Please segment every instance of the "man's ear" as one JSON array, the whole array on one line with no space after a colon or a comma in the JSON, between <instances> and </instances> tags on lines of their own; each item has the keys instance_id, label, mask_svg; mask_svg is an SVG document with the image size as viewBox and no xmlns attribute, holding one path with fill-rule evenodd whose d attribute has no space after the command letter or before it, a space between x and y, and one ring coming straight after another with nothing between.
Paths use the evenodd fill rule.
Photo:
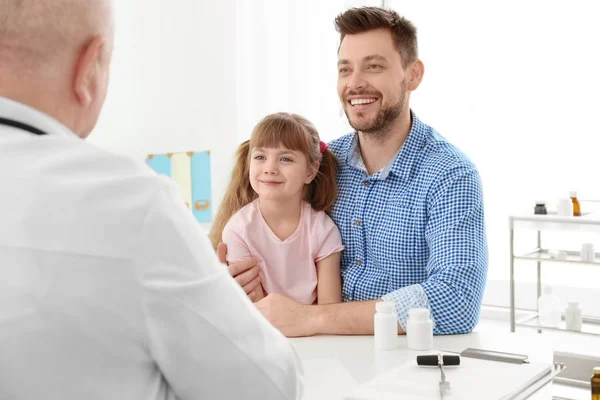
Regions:
<instances>
[{"instance_id":1,"label":"man's ear","mask_svg":"<svg viewBox=\"0 0 600 400\"><path fill-rule=\"evenodd\" d=\"M424 65L421 60L417 59L408 67L407 81L408 79L407 85L409 90L416 90L420 84L423 78L424 72Z\"/></svg>"},{"instance_id":2,"label":"man's ear","mask_svg":"<svg viewBox=\"0 0 600 400\"><path fill-rule=\"evenodd\" d=\"M314 179L318 173L319 167L320 167L320 163L319 162L315 162L310 166L312 167L310 173L305 181L305 184L310 184Z\"/></svg>"},{"instance_id":3,"label":"man's ear","mask_svg":"<svg viewBox=\"0 0 600 400\"><path fill-rule=\"evenodd\" d=\"M97 36L92 39L81 51L78 58L75 71L73 83L73 90L80 104L84 106L88 106L92 103L100 83L97 82L100 65L100 59L105 42L104 38Z\"/></svg>"}]
</instances>

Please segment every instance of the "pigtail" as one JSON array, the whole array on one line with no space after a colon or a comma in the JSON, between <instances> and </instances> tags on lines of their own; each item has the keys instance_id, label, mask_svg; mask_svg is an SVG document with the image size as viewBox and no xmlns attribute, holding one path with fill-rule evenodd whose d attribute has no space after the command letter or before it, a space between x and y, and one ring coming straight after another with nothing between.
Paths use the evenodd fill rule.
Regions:
<instances>
[{"instance_id":1,"label":"pigtail","mask_svg":"<svg viewBox=\"0 0 600 400\"><path fill-rule=\"evenodd\" d=\"M323 211L329 212L337 196L337 185L336 178L338 163L337 158L330 150L326 149L322 154L319 170L316 176L309 186L309 191L308 200L314 210Z\"/></svg>"},{"instance_id":2,"label":"pigtail","mask_svg":"<svg viewBox=\"0 0 600 400\"><path fill-rule=\"evenodd\" d=\"M253 201L257 196L251 186L249 176L249 162L250 142L245 140L238 148L235 159L236 160L231 179L211 228L209 235L212 244L216 251L217 246L222 240L222 235L224 228L232 216L243 207Z\"/></svg>"}]
</instances>

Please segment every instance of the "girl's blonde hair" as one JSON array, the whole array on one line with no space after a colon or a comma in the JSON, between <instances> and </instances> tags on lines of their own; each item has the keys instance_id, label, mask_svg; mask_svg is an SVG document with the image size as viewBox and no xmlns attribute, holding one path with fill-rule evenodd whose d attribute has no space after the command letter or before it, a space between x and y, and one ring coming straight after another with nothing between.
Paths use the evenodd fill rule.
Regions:
<instances>
[{"instance_id":1,"label":"girl's blonde hair","mask_svg":"<svg viewBox=\"0 0 600 400\"><path fill-rule=\"evenodd\" d=\"M232 216L243 207L257 198L257 194L251 186L249 176L250 153L253 148L274 148L279 146L303 153L311 165L315 162L320 162L318 173L305 191L305 200L316 210L328 212L333 204L337 193L336 174L338 161L335 155L326 149L321 153L321 141L314 125L306 119L296 114L286 113L276 113L267 116L256 125L249 140L242 143L236 152L235 163L231 179L209 234L210 239L215 249L220 241L224 227Z\"/></svg>"}]
</instances>

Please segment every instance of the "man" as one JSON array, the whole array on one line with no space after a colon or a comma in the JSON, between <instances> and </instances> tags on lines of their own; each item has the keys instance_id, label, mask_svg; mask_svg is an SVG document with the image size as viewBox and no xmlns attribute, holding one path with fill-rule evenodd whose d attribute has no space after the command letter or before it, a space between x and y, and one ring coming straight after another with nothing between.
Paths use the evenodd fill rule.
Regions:
<instances>
[{"instance_id":1,"label":"man","mask_svg":"<svg viewBox=\"0 0 600 400\"><path fill-rule=\"evenodd\" d=\"M300 399L302 383L298 361L288 341L264 319L218 261L207 238L201 233L171 182L155 174L143 164L102 151L83 141L94 127L105 98L113 40L111 0L0 0L0 180L4 189L0 201L0 377L0 398L5 399L288 399Z\"/></svg>"},{"instance_id":2,"label":"man","mask_svg":"<svg viewBox=\"0 0 600 400\"><path fill-rule=\"evenodd\" d=\"M287 336L303 336L317 334L372 334L376 301L393 301L398 315L399 333L404 333L409 308L424 307L431 310L436 334L469 333L478 321L487 272L487 243L485 233L482 191L478 171L465 156L430 127L421 122L409 107L410 93L418 88L424 73L423 63L418 59L416 30L412 24L393 11L374 7L349 9L336 18L336 26L341 35L338 57L338 93L349 121L356 131L331 143L330 148L339 158L338 184L339 192L331 214L340 229L346 250L342 254L343 304L303 306L274 293L257 303L257 308ZM231 273L252 299L259 281L253 260L228 266ZM221 260L226 249L220 247Z\"/></svg>"}]
</instances>

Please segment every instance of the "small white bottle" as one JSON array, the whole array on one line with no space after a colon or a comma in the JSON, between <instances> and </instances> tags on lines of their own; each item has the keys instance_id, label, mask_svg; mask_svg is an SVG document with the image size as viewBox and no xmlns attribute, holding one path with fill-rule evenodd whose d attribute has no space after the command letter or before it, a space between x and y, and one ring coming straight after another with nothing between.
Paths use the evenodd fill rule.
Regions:
<instances>
[{"instance_id":1,"label":"small white bottle","mask_svg":"<svg viewBox=\"0 0 600 400\"><path fill-rule=\"evenodd\" d=\"M431 312L426 308L413 308L408 311L409 317L406 324L407 345L409 349L416 350L428 350L433 348L433 325L431 320L429 317Z\"/></svg>"},{"instance_id":2,"label":"small white bottle","mask_svg":"<svg viewBox=\"0 0 600 400\"><path fill-rule=\"evenodd\" d=\"M538 305L539 321L540 325L550 327L555 327L559 325L561 321L561 316L562 308L560 300L553 292L551 286L544 286L543 295L538 300Z\"/></svg>"},{"instance_id":3,"label":"small white bottle","mask_svg":"<svg viewBox=\"0 0 600 400\"><path fill-rule=\"evenodd\" d=\"M569 198L560 198L558 201L557 208L557 212L558 216L573 216L573 204L571 199Z\"/></svg>"},{"instance_id":4,"label":"small white bottle","mask_svg":"<svg viewBox=\"0 0 600 400\"><path fill-rule=\"evenodd\" d=\"M395 311L395 303L388 301L385 301L376 303L376 313L374 316L374 334L375 348L378 350L391 350L395 349L397 345L398 325L397 315Z\"/></svg>"},{"instance_id":5,"label":"small white bottle","mask_svg":"<svg viewBox=\"0 0 600 400\"><path fill-rule=\"evenodd\" d=\"M595 257L594 244L592 243L583 243L581 252L580 257L581 261L586 262L595 262Z\"/></svg>"},{"instance_id":6,"label":"small white bottle","mask_svg":"<svg viewBox=\"0 0 600 400\"><path fill-rule=\"evenodd\" d=\"M565 315L566 329L574 331L581 331L582 325L582 311L580 307L578 302L574 301L570 301L565 311Z\"/></svg>"}]
</instances>

